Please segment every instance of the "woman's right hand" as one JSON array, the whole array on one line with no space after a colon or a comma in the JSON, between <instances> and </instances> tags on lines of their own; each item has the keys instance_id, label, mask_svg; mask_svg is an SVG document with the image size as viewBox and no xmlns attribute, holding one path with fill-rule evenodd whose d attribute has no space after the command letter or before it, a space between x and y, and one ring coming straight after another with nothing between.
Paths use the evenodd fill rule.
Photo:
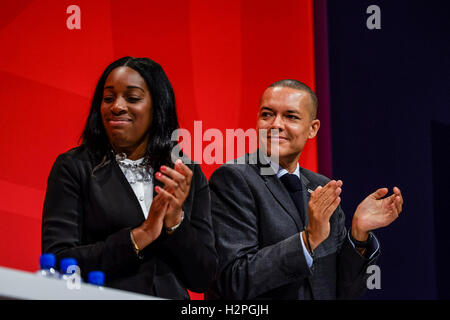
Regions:
<instances>
[{"instance_id":1,"label":"woman's right hand","mask_svg":"<svg viewBox=\"0 0 450 320\"><path fill-rule=\"evenodd\" d=\"M169 203L167 195L163 193L158 193L154 198L151 205L148 217L143 223L142 225L132 230L132 235L136 244L141 251L143 249L151 243L157 238L158 238L162 231L164 220L168 207Z\"/></svg>"}]
</instances>

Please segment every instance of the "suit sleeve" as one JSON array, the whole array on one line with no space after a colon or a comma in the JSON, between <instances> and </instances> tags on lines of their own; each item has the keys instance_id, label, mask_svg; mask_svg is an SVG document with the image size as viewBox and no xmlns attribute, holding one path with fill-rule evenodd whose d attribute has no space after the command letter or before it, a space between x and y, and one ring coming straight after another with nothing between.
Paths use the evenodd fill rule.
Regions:
<instances>
[{"instance_id":1,"label":"suit sleeve","mask_svg":"<svg viewBox=\"0 0 450 320\"><path fill-rule=\"evenodd\" d=\"M231 166L225 165L216 170L210 180L212 207L213 224L216 235L216 246L219 257L219 269L214 288L207 294L214 298L237 299L251 299L284 285L311 275L311 271L307 265L298 232L291 236L275 244L263 248L259 246L258 213L257 205L249 185L241 172Z\"/></svg>"},{"instance_id":2,"label":"suit sleeve","mask_svg":"<svg viewBox=\"0 0 450 320\"><path fill-rule=\"evenodd\" d=\"M209 286L215 274L217 265L217 255L214 243L214 234L212 226L211 217L210 191L207 180L201 170L199 165L195 164L193 171L194 172L193 179L194 183L191 184L191 190L193 198L192 203L192 207L188 209L183 206L185 213L185 218L179 227L173 234L165 236L163 240L164 245L171 254L179 270L180 277L184 282L189 290L196 292L204 292Z\"/></svg>"},{"instance_id":3,"label":"suit sleeve","mask_svg":"<svg viewBox=\"0 0 450 320\"><path fill-rule=\"evenodd\" d=\"M129 269L138 268L139 260L133 249L130 236L130 228L126 228L110 235L103 241L87 245L82 245L83 203L89 199L83 199L82 194L83 183L77 168L76 161L66 155L60 155L55 162L49 175L43 211L42 230L42 253L54 253L59 260L65 257L71 257L76 259L80 267L83 278L87 278L88 271L101 270L105 273L107 279L112 279L117 274Z\"/></svg>"},{"instance_id":4,"label":"suit sleeve","mask_svg":"<svg viewBox=\"0 0 450 320\"><path fill-rule=\"evenodd\" d=\"M345 214L339 205L339 209L335 212L338 214L338 224L340 227L340 232L339 236L340 240L340 248L338 256L337 277L337 299L355 299L359 298L363 295L367 288L366 282L369 275L366 272L368 266L376 263L376 261L379 255L379 250L370 258L361 255L354 247L351 243L349 238L347 229L345 227Z\"/></svg>"}]
</instances>

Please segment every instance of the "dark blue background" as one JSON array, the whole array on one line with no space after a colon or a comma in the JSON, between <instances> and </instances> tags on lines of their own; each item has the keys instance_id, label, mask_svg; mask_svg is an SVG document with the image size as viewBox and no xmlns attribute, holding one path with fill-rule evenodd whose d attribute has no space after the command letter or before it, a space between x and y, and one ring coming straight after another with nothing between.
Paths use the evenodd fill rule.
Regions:
<instances>
[{"instance_id":1,"label":"dark blue background","mask_svg":"<svg viewBox=\"0 0 450 320\"><path fill-rule=\"evenodd\" d=\"M393 1L327 0L331 129L332 169L333 178L343 180L343 205L349 225L356 206L367 196L380 187L400 187L405 199L402 216L390 226L375 232L382 245L382 253L378 262L381 269L381 290L368 290L365 299L441 299L450 297L450 278L448 268L450 264L450 209L449 204L450 186L450 1ZM381 30L370 30L366 28L367 6L377 4L381 10Z\"/></svg>"}]
</instances>

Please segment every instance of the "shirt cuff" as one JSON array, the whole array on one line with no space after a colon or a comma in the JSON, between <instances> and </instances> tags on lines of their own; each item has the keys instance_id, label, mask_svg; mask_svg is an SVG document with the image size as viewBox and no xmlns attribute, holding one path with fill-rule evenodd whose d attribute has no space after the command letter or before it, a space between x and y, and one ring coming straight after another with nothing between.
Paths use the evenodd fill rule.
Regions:
<instances>
[{"instance_id":1,"label":"shirt cuff","mask_svg":"<svg viewBox=\"0 0 450 320\"><path fill-rule=\"evenodd\" d=\"M313 263L313 260L307 249L303 240L302 233L304 232L301 232L300 235L300 239L303 249L303 253L305 257L308 266L310 269Z\"/></svg>"},{"instance_id":2,"label":"shirt cuff","mask_svg":"<svg viewBox=\"0 0 450 320\"><path fill-rule=\"evenodd\" d=\"M366 257L369 256L369 260L372 259L379 250L380 245L379 244L378 240L373 233L370 234L373 236L369 237L371 240L368 244L367 250ZM347 235L349 241L353 247L354 248L356 249L356 247L352 240L351 239L350 235L351 229L349 229Z\"/></svg>"},{"instance_id":3,"label":"shirt cuff","mask_svg":"<svg viewBox=\"0 0 450 320\"><path fill-rule=\"evenodd\" d=\"M184 219L184 211L182 211L181 221L177 224L174 226L169 228L165 228L166 232L170 234L172 233L180 226Z\"/></svg>"}]
</instances>

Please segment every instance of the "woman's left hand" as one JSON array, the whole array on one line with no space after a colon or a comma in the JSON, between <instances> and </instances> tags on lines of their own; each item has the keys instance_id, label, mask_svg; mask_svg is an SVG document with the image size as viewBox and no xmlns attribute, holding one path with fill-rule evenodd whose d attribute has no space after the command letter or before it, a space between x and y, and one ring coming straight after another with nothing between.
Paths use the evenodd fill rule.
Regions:
<instances>
[{"instance_id":1,"label":"woman's left hand","mask_svg":"<svg viewBox=\"0 0 450 320\"><path fill-rule=\"evenodd\" d=\"M182 218L182 206L189 193L193 174L189 167L182 163L182 162L179 158L175 163L174 169L166 166L161 166L160 171L155 174L156 179L164 184L164 188L155 187L156 193L165 193L168 199L169 205L164 220L164 225L167 229L180 223Z\"/></svg>"}]
</instances>

